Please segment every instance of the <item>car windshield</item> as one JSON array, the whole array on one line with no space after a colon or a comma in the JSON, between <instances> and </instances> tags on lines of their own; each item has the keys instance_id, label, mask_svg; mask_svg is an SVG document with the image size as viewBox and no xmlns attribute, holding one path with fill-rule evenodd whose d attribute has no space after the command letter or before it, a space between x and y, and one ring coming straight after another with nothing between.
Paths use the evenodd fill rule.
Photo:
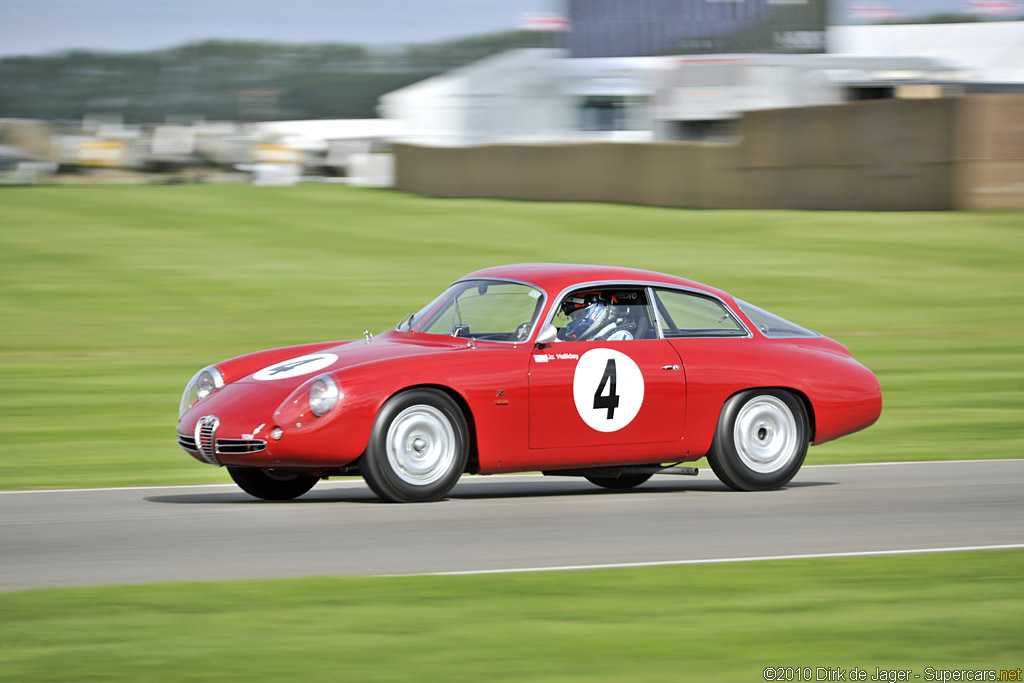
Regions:
<instances>
[{"instance_id":1,"label":"car windshield","mask_svg":"<svg viewBox=\"0 0 1024 683\"><path fill-rule=\"evenodd\" d=\"M799 338L820 337L819 333L806 329L787 320L742 300L736 299L737 305L757 327L762 334L770 338Z\"/></svg>"},{"instance_id":2,"label":"car windshield","mask_svg":"<svg viewBox=\"0 0 1024 683\"><path fill-rule=\"evenodd\" d=\"M456 283L418 312L407 316L397 325L396 330L432 334L440 334L482 340L509 342L521 342L528 339L542 307L543 295L539 289L525 284L498 280L464 280Z\"/></svg>"}]
</instances>

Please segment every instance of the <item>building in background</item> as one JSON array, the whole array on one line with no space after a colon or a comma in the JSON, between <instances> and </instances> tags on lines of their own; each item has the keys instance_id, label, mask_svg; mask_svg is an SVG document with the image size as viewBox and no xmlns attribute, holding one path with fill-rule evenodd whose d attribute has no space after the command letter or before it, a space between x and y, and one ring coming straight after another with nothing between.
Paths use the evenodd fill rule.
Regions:
<instances>
[{"instance_id":1,"label":"building in background","mask_svg":"<svg viewBox=\"0 0 1024 683\"><path fill-rule=\"evenodd\" d=\"M748 54L683 57L674 59L669 67L659 71L653 88L650 108L655 140L732 140L737 134L735 123L746 112L763 110L838 104L871 99L933 98L962 93L973 76L970 72L959 70L950 62L926 57L897 56L797 55Z\"/></svg>"},{"instance_id":2,"label":"building in background","mask_svg":"<svg viewBox=\"0 0 1024 683\"><path fill-rule=\"evenodd\" d=\"M574 58L738 53L824 53L828 9L826 0L628 0L567 0L571 30L567 39L570 56Z\"/></svg>"},{"instance_id":3,"label":"building in background","mask_svg":"<svg viewBox=\"0 0 1024 683\"><path fill-rule=\"evenodd\" d=\"M402 130L396 141L425 145L460 146L483 144L580 141L727 140L735 136L735 122L745 111L831 104L868 99L937 97L961 91L968 74L941 60L913 57L741 54L697 56L566 58L563 50L513 50L382 96L378 111Z\"/></svg>"},{"instance_id":4,"label":"building in background","mask_svg":"<svg viewBox=\"0 0 1024 683\"><path fill-rule=\"evenodd\" d=\"M589 82L588 74L574 75L565 71L564 51L556 49L521 49L499 54L386 94L380 99L379 112L382 117L400 122L404 132L399 139L408 142L438 145L466 145L509 141L563 139L582 128L574 112L575 104L574 85Z\"/></svg>"},{"instance_id":5,"label":"building in background","mask_svg":"<svg viewBox=\"0 0 1024 683\"><path fill-rule=\"evenodd\" d=\"M1008 21L1019 4L1012 0L845 0L630 0L568 0L567 50L519 50L495 56L384 95L379 109L381 116L402 122L405 131L399 140L421 144L450 145L566 140L723 140L735 135L734 122L746 111L831 104L868 99L940 97L963 93L1016 91L1024 88L1024 21ZM973 23L883 24L913 19L919 15L934 21L969 20Z\"/></svg>"},{"instance_id":6,"label":"building in background","mask_svg":"<svg viewBox=\"0 0 1024 683\"><path fill-rule=\"evenodd\" d=\"M1024 91L1024 21L986 21L971 23L952 23L857 25L835 26L829 29L828 41L830 52L859 56L928 57L945 61L972 72L975 84L968 88L968 92Z\"/></svg>"}]
</instances>

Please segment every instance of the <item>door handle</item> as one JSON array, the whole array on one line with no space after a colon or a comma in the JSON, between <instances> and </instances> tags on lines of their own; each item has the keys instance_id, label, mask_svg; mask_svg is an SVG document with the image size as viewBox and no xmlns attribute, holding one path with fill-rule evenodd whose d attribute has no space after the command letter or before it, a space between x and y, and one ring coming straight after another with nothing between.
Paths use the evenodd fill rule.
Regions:
<instances>
[{"instance_id":1,"label":"door handle","mask_svg":"<svg viewBox=\"0 0 1024 683\"><path fill-rule=\"evenodd\" d=\"M677 363L676 365L666 365L662 366L663 371L664 370L670 370L677 371L681 368L680 367Z\"/></svg>"}]
</instances>

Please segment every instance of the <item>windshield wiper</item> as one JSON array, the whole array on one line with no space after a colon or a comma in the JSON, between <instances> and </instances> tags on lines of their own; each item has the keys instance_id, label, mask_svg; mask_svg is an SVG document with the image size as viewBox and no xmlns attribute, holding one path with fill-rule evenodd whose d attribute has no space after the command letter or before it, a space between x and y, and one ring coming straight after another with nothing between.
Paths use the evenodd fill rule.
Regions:
<instances>
[{"instance_id":1,"label":"windshield wiper","mask_svg":"<svg viewBox=\"0 0 1024 683\"><path fill-rule=\"evenodd\" d=\"M401 326L405 325L406 327L405 331L411 331L412 324L414 317L414 313L410 312L405 315L394 328L397 331L403 331Z\"/></svg>"},{"instance_id":2,"label":"windshield wiper","mask_svg":"<svg viewBox=\"0 0 1024 683\"><path fill-rule=\"evenodd\" d=\"M458 297L454 298L454 312L453 319L449 334L457 338L464 327L462 323L461 312L459 304Z\"/></svg>"}]
</instances>

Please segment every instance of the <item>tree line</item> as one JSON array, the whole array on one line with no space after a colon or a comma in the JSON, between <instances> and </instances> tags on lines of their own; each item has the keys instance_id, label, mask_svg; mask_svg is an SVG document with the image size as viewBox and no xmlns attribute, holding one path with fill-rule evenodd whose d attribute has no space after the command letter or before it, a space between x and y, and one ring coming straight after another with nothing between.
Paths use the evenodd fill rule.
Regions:
<instances>
[{"instance_id":1,"label":"tree line","mask_svg":"<svg viewBox=\"0 0 1024 683\"><path fill-rule=\"evenodd\" d=\"M434 43L372 48L354 44L295 44L255 41L208 40L170 49L128 53L75 50L42 56L0 58L0 117L79 121L88 114L118 114L127 123L161 123L169 118L242 121L337 118L374 118L379 96L428 77L508 49L541 46L550 37L530 31L512 31Z\"/></svg>"}]
</instances>

